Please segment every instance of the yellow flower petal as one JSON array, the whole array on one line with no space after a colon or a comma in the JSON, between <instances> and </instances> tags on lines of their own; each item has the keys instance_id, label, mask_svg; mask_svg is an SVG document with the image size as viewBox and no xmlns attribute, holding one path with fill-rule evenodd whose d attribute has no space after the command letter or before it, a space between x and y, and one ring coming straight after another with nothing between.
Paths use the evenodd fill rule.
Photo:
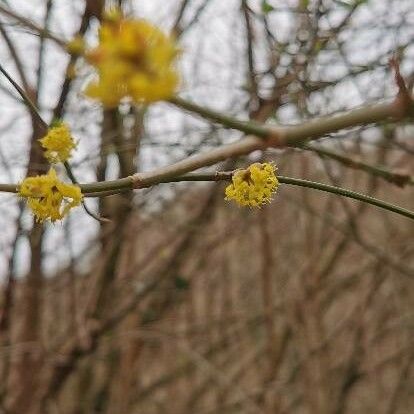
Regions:
<instances>
[{"instance_id":1,"label":"yellow flower petal","mask_svg":"<svg viewBox=\"0 0 414 414\"><path fill-rule=\"evenodd\" d=\"M66 50L71 54L76 55L82 55L85 49L85 42L82 36L76 36L66 44Z\"/></svg>"}]
</instances>

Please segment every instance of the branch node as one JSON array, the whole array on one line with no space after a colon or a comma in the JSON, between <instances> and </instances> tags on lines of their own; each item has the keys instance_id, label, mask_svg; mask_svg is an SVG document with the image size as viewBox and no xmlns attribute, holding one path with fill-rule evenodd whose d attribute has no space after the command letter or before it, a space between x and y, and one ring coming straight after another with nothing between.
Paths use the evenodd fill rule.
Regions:
<instances>
[{"instance_id":1,"label":"branch node","mask_svg":"<svg viewBox=\"0 0 414 414\"><path fill-rule=\"evenodd\" d=\"M264 141L265 147L273 147L275 148L282 147L286 146L286 141L285 136L281 128L277 128L271 127L268 130L268 134Z\"/></svg>"},{"instance_id":2,"label":"branch node","mask_svg":"<svg viewBox=\"0 0 414 414\"><path fill-rule=\"evenodd\" d=\"M134 189L139 189L147 187L143 184L143 182L141 178L139 173L132 175L129 177L131 181L133 190Z\"/></svg>"},{"instance_id":3,"label":"branch node","mask_svg":"<svg viewBox=\"0 0 414 414\"><path fill-rule=\"evenodd\" d=\"M390 66L395 72L394 76L395 82L398 88L398 93L395 100L395 114L397 118L403 118L413 113L413 109L414 103L413 99L408 89L405 81L400 71L400 64L399 59L394 55L389 62Z\"/></svg>"}]
</instances>

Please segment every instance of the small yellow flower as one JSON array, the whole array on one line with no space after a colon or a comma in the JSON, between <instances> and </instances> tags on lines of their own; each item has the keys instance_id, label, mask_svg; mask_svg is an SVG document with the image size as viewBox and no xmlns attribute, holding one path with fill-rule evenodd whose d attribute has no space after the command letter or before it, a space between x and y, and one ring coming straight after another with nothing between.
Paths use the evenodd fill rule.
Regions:
<instances>
[{"instance_id":1,"label":"small yellow flower","mask_svg":"<svg viewBox=\"0 0 414 414\"><path fill-rule=\"evenodd\" d=\"M73 139L71 135L69 127L66 124L62 123L58 125L50 128L46 136L39 140L42 146L45 150L45 156L51 164L52 163L65 162L70 158L72 150L76 148L76 144Z\"/></svg>"},{"instance_id":2,"label":"small yellow flower","mask_svg":"<svg viewBox=\"0 0 414 414\"><path fill-rule=\"evenodd\" d=\"M81 55L84 53L85 49L85 42L82 36L76 35L73 39L66 43L66 49L70 54L75 55Z\"/></svg>"},{"instance_id":3,"label":"small yellow flower","mask_svg":"<svg viewBox=\"0 0 414 414\"><path fill-rule=\"evenodd\" d=\"M279 183L275 174L276 167L270 163L254 163L246 169L237 170L233 175L231 184L227 186L225 190L226 200L233 200L242 206L246 206L257 207L263 204L268 203L272 200L272 195L277 189Z\"/></svg>"},{"instance_id":4,"label":"small yellow flower","mask_svg":"<svg viewBox=\"0 0 414 414\"><path fill-rule=\"evenodd\" d=\"M77 206L81 203L82 197L81 189L76 185L67 184L60 181L57 176L55 171L52 167L47 174L25 178L18 187L18 192L21 197L27 198L27 202L38 222L42 222L46 220L50 220L54 222L63 218L68 213L70 209Z\"/></svg>"},{"instance_id":5,"label":"small yellow flower","mask_svg":"<svg viewBox=\"0 0 414 414\"><path fill-rule=\"evenodd\" d=\"M67 67L66 76L67 78L72 80L76 78L77 74L76 65L74 64L69 64Z\"/></svg>"},{"instance_id":6,"label":"small yellow flower","mask_svg":"<svg viewBox=\"0 0 414 414\"><path fill-rule=\"evenodd\" d=\"M179 51L173 39L151 24L143 20L124 17L120 11L117 9L105 15L105 19L99 31L99 46L86 53L85 57L98 71L98 80L90 83L85 91L88 96L99 100L107 107L116 106L122 98L128 97L139 103L145 102L147 103L170 98L174 93L178 84L178 75L174 67L174 63Z\"/></svg>"}]
</instances>

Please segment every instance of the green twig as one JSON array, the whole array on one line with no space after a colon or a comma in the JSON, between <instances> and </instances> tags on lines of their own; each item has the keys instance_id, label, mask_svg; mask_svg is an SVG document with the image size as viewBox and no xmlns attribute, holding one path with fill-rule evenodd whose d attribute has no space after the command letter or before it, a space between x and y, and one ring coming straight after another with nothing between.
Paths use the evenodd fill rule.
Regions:
<instances>
[{"instance_id":1,"label":"green twig","mask_svg":"<svg viewBox=\"0 0 414 414\"><path fill-rule=\"evenodd\" d=\"M404 187L406 185L414 185L414 178L408 174L392 171L376 166L370 165L364 162L350 158L327 149L308 145L304 145L302 148L313 152L319 155L323 158L326 157L334 160L350 168L364 171L372 175L380 177L387 181L400 187Z\"/></svg>"},{"instance_id":2,"label":"green twig","mask_svg":"<svg viewBox=\"0 0 414 414\"><path fill-rule=\"evenodd\" d=\"M338 195L364 202L409 218L414 220L414 212L409 210L375 198L350 190L313 181L277 175L279 183L284 184L304 187ZM118 194L119 193L133 190L133 181L131 176L123 179L85 184L79 184L80 187L85 197L101 197ZM147 188L153 185L164 183L191 181L230 181L234 172L217 172L215 173L191 173L176 177L162 178L156 183L155 182L139 188ZM0 191L16 193L17 185L9 184L0 184Z\"/></svg>"},{"instance_id":3,"label":"green twig","mask_svg":"<svg viewBox=\"0 0 414 414\"><path fill-rule=\"evenodd\" d=\"M288 177L282 176L278 176L280 183L298 186L315 189L317 190L334 194L353 199L370 204L406 217L414 220L414 212L409 210L375 198L350 190L330 185L312 181Z\"/></svg>"},{"instance_id":4,"label":"green twig","mask_svg":"<svg viewBox=\"0 0 414 414\"><path fill-rule=\"evenodd\" d=\"M93 218L98 221L102 223L106 223L111 221L110 220L102 217L100 217L90 210L88 206L86 204L84 200L82 200L82 205L86 213ZM76 178L74 174L68 161L63 162L67 174L73 184L75 184L79 186L79 183Z\"/></svg>"},{"instance_id":5,"label":"green twig","mask_svg":"<svg viewBox=\"0 0 414 414\"><path fill-rule=\"evenodd\" d=\"M330 185L307 180L283 176L277 176L279 183L310 188L342 196L364 202L409 218L414 219L414 212L381 200L353 191ZM132 189L132 184L125 179L82 185L79 185L87 197L99 197L116 194L122 192ZM233 172L218 172L214 174L200 174L194 173L172 178L161 179L157 184L164 183L191 181L230 181Z\"/></svg>"}]
</instances>

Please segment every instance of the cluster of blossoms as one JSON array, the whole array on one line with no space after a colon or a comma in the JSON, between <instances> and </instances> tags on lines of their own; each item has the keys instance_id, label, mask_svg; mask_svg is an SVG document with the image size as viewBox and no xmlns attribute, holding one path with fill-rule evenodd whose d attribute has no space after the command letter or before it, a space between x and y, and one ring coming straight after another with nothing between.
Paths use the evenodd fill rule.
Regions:
<instances>
[{"instance_id":1,"label":"cluster of blossoms","mask_svg":"<svg viewBox=\"0 0 414 414\"><path fill-rule=\"evenodd\" d=\"M70 209L79 205L82 199L82 194L79 186L64 183L59 180L54 169L52 167L47 174L32 177L28 177L19 185L19 195L27 198L27 202L39 222L49 219L53 222L61 219L68 213Z\"/></svg>"},{"instance_id":2,"label":"cluster of blossoms","mask_svg":"<svg viewBox=\"0 0 414 414\"><path fill-rule=\"evenodd\" d=\"M101 101L104 106L111 107L117 106L123 98L128 98L137 103L147 103L170 98L174 93L178 84L178 75L174 67L174 63L179 51L173 39L164 34L160 29L143 20L124 17L118 9L107 14L99 30L99 45L95 48L85 52L83 38L76 38L67 45L68 52L77 55L83 55L97 70L98 78L87 86L86 94ZM19 195L26 199L38 222L60 220L74 207L78 206L83 201L80 186L64 183L59 180L55 171L52 167L47 174L25 178L18 187ZM243 206L257 207L269 202L278 185L278 181L275 175L275 166L269 163L256 163L244 170L238 170L233 174L232 182L225 190L226 200L233 200ZM39 140L44 150L44 155L51 164L66 163L76 146L67 124L59 123L49 129L47 134Z\"/></svg>"},{"instance_id":3,"label":"cluster of blossoms","mask_svg":"<svg viewBox=\"0 0 414 414\"><path fill-rule=\"evenodd\" d=\"M73 139L70 131L68 126L64 123L59 124L50 128L46 136L39 140L41 144L45 151L44 155L50 163L54 164L59 162L63 163L69 159L71 155L72 150L76 148L76 144Z\"/></svg>"},{"instance_id":4,"label":"cluster of blossoms","mask_svg":"<svg viewBox=\"0 0 414 414\"><path fill-rule=\"evenodd\" d=\"M82 200L82 195L80 186L64 183L58 179L56 172L52 167L47 174L30 177L25 178L18 187L19 196L26 198L28 204L39 223L48 220L53 222L61 219L68 213L70 209L79 205ZM61 123L50 128L46 136L39 140L45 151L44 154L50 163L66 162L70 158L72 150L77 147L66 124Z\"/></svg>"},{"instance_id":5,"label":"cluster of blossoms","mask_svg":"<svg viewBox=\"0 0 414 414\"><path fill-rule=\"evenodd\" d=\"M225 192L226 196L226 200L235 200L239 205L244 206L257 207L270 202L272 198L272 194L276 191L279 183L275 174L276 168L272 163L254 163L246 169L237 170L232 177L232 183L226 187Z\"/></svg>"},{"instance_id":6,"label":"cluster of blossoms","mask_svg":"<svg viewBox=\"0 0 414 414\"><path fill-rule=\"evenodd\" d=\"M87 86L85 93L90 97L100 100L104 106L111 107L116 106L122 98L128 97L138 103L147 103L170 98L174 93L178 84L178 75L174 67L174 63L179 51L174 41L159 29L148 22L143 20L124 17L118 9L107 14L99 30L99 46L85 53L86 60L95 67L98 73L98 79Z\"/></svg>"},{"instance_id":7,"label":"cluster of blossoms","mask_svg":"<svg viewBox=\"0 0 414 414\"><path fill-rule=\"evenodd\" d=\"M117 9L107 13L99 31L99 46L86 52L83 39L77 38L67 44L68 53L85 56L86 60L96 68L99 78L88 85L85 92L89 96L100 100L104 106L111 107L118 105L122 99L128 97L138 103L147 103L169 98L173 95L178 84L178 75L173 66L179 51L173 40L156 27L143 20L124 17L120 11ZM82 200L81 190L77 185L65 184L59 180L55 171L52 167L47 174L29 177L22 181L18 187L19 195L26 199L37 220L41 222L48 220L54 221L62 219L72 208L79 205ZM67 125L61 123L50 128L45 136L39 140L44 150L44 155L51 164L64 163L68 160L76 146Z\"/></svg>"}]
</instances>

